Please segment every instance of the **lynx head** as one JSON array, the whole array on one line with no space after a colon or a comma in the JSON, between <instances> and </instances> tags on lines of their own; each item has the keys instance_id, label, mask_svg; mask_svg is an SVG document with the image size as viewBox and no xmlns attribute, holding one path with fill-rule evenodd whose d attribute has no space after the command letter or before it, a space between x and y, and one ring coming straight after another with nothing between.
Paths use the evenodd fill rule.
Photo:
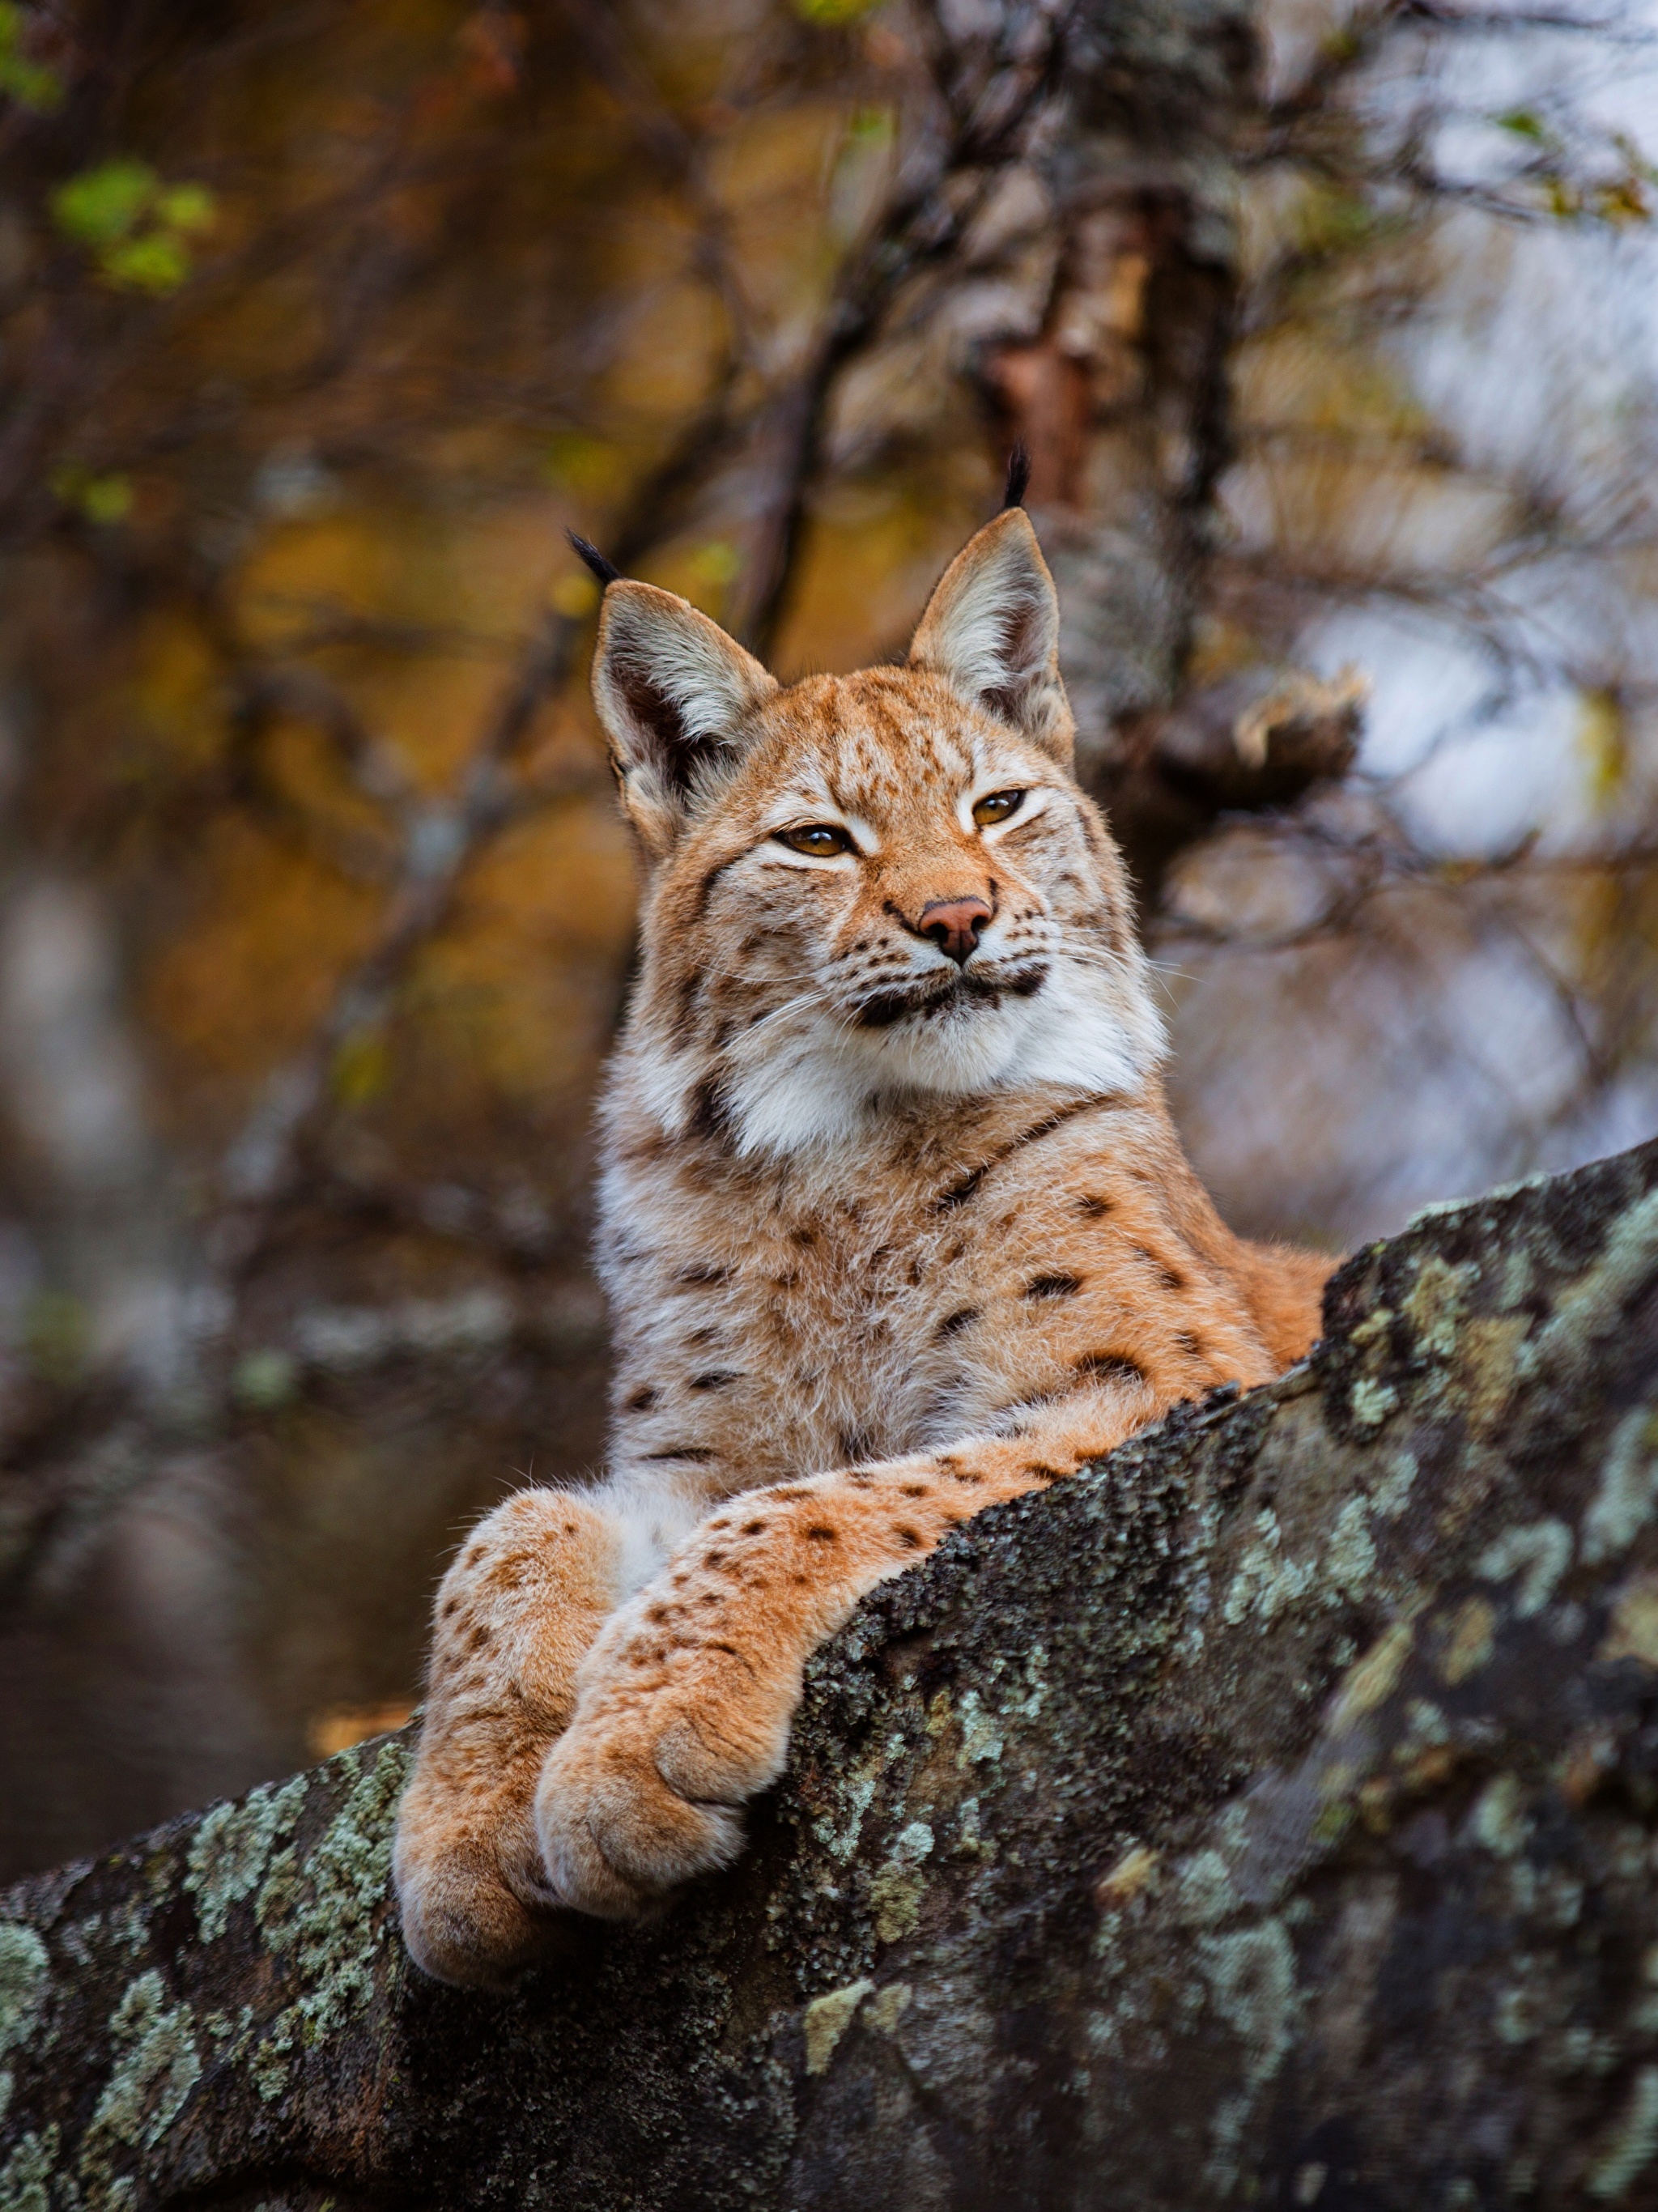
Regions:
<instances>
[{"instance_id":1,"label":"lynx head","mask_svg":"<svg viewBox=\"0 0 1658 2212\"><path fill-rule=\"evenodd\" d=\"M855 1136L884 1109L1035 1085L1104 1091L1139 1087L1163 1051L1120 855L1072 772L1072 719L1058 669L1058 600L1029 519L1011 507L974 537L937 586L904 665L781 685L710 620L668 592L618 579L606 589L592 683L625 808L647 858L642 972L623 1054L631 1091L668 1131L717 1130L743 1152L788 1152Z\"/></svg>"}]
</instances>

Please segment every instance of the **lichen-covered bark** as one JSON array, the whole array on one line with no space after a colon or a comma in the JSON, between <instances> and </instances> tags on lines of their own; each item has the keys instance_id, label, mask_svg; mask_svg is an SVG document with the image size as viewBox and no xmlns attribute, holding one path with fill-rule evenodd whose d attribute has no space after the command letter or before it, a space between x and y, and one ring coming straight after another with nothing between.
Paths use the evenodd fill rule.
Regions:
<instances>
[{"instance_id":1,"label":"lichen-covered bark","mask_svg":"<svg viewBox=\"0 0 1658 2212\"><path fill-rule=\"evenodd\" d=\"M1355 1258L1332 1288L1327 1340L1309 1363L1251 1396L1181 1411L1078 1481L986 1515L865 1606L814 1668L788 1776L755 1816L749 1857L646 1930L572 1926L567 1959L509 2001L462 1996L425 1982L402 1957L386 1893L388 1836L406 1749L388 1740L0 1898L0 2206L11 2212L151 2207L539 2206L872 2212L872 2208L1447 2207L1658 2204L1658 1146L1440 1215Z\"/></svg>"}]
</instances>

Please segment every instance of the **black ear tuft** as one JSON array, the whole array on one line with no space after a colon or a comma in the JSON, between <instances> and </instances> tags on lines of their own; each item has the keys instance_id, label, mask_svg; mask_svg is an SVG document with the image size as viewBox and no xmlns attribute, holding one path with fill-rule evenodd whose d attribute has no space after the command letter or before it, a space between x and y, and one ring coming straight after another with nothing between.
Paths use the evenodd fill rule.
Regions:
<instances>
[{"instance_id":1,"label":"black ear tuft","mask_svg":"<svg viewBox=\"0 0 1658 2212\"><path fill-rule=\"evenodd\" d=\"M1002 511L1023 507L1030 474L1029 456L1022 440L1014 443L1009 456Z\"/></svg>"},{"instance_id":2,"label":"black ear tuft","mask_svg":"<svg viewBox=\"0 0 1658 2212\"><path fill-rule=\"evenodd\" d=\"M622 579L622 572L588 541L573 531L567 530L566 535L572 547L594 576L605 586Z\"/></svg>"}]
</instances>

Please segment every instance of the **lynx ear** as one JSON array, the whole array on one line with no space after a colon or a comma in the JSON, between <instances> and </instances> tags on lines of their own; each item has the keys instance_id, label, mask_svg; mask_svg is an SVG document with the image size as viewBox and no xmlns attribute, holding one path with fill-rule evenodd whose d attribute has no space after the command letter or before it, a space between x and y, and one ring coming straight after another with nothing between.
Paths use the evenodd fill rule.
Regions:
<instances>
[{"instance_id":1,"label":"lynx ear","mask_svg":"<svg viewBox=\"0 0 1658 2212\"><path fill-rule=\"evenodd\" d=\"M978 532L948 568L932 594L911 646L910 661L942 675L959 696L1011 725L1068 767L1072 759L1074 725L1060 672L1058 653L1060 618L1057 595L1029 520L1020 507L1011 507Z\"/></svg>"},{"instance_id":2,"label":"lynx ear","mask_svg":"<svg viewBox=\"0 0 1658 2212\"><path fill-rule=\"evenodd\" d=\"M774 678L707 617L674 594L638 581L615 580L606 588L592 673L593 696L599 720L609 737L627 811L652 852L666 852L699 800L743 750L743 726L755 708L778 689Z\"/></svg>"}]
</instances>

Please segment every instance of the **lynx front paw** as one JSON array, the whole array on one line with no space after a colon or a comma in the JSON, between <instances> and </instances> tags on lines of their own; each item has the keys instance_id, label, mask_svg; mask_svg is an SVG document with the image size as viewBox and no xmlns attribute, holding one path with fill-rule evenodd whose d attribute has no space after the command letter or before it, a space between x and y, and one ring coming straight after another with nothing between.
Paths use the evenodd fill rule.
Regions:
<instances>
[{"instance_id":1,"label":"lynx front paw","mask_svg":"<svg viewBox=\"0 0 1658 2212\"><path fill-rule=\"evenodd\" d=\"M564 1905L611 1920L637 1919L686 1881L730 1863L743 1848L740 1803L774 1781L783 1765L793 1692L781 1684L768 1693L737 1655L716 1654L712 1665L686 1665L676 1678L640 1688L598 1680L581 1699L574 1724L548 1754L537 1797L537 1823L550 1890Z\"/></svg>"},{"instance_id":2,"label":"lynx front paw","mask_svg":"<svg viewBox=\"0 0 1658 2212\"><path fill-rule=\"evenodd\" d=\"M546 1890L532 1843L506 1832L477 1834L433 1811L417 1799L404 1803L394 1847L394 1876L405 1944L415 1962L434 1978L459 1986L501 1991L511 1988L524 1972L556 1956L569 1940L574 1923Z\"/></svg>"}]
</instances>

